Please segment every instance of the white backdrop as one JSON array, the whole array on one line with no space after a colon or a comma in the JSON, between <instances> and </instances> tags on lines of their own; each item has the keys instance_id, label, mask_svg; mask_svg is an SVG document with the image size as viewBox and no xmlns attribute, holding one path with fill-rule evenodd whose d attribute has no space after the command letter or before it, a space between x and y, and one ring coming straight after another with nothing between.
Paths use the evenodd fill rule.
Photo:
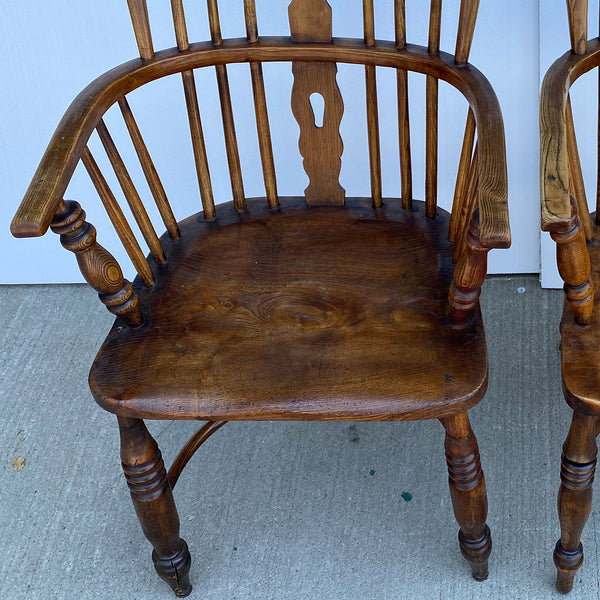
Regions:
<instances>
[{"instance_id":1,"label":"white backdrop","mask_svg":"<svg viewBox=\"0 0 600 600\"><path fill-rule=\"evenodd\" d=\"M64 0L5 3L0 14L0 71L3 83L0 93L0 190L2 201L0 205L0 283L60 282L81 281L73 256L61 248L54 233L34 240L13 240L8 231L9 223L56 125L73 97L95 76L138 55L125 0L105 0L93 3ZM488 76L499 98L504 115L508 153L509 193L513 248L490 253L491 273L540 272L537 112L540 68L569 46L564 3L555 1L540 21L537 0L482 1L470 60ZM131 94L130 101L178 219L200 209L180 79L172 78L150 84L149 89ZM291 68L287 65L264 65L280 195L301 193L306 184L297 147L298 130L290 110ZM364 73L357 67L340 65L339 79L346 106L342 129L345 146L341 179L349 195L370 195L364 112ZM246 195L264 195L247 65L229 68ZM444 84L440 93L440 205L450 207L459 146L467 109L460 95ZM214 75L211 69L196 74L209 157L215 197L223 202L231 198ZM384 195L399 196L394 75L378 71ZM99 240L117 256L129 277L133 274L85 172L79 168L65 197L78 199L99 231ZM410 76L415 198L423 198L424 118L424 78ZM362 37L361 3L357 0L330 0L334 11L334 36ZM286 1L257 0L260 34L265 35L287 34ZM168 0L148 0L156 49L175 45ZM145 190L143 178L118 114L108 113L108 124L141 191ZM244 36L242 0L220 2L223 33L225 37ZM407 1L408 42L426 44L427 22L421 14L424 0ZM453 51L459 0L445 0L441 48ZM202 2L186 3L191 39L208 39L206 15ZM378 0L376 37L393 39L393 0ZM107 164L96 138L89 144L99 163ZM539 22L553 33L542 36L541 55Z\"/></svg>"}]
</instances>

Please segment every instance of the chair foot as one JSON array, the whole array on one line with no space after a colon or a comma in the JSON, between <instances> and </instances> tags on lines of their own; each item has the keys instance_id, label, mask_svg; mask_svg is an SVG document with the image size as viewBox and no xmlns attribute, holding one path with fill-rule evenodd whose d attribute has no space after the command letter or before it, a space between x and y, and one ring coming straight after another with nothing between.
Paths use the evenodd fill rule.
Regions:
<instances>
[{"instance_id":1,"label":"chair foot","mask_svg":"<svg viewBox=\"0 0 600 600\"><path fill-rule=\"evenodd\" d=\"M556 545L553 557L557 570L556 589L561 593L566 594L570 592L572 588L575 574L581 566L583 562L583 548L580 542L577 549L573 552L566 551L562 546L560 539Z\"/></svg>"},{"instance_id":2,"label":"chair foot","mask_svg":"<svg viewBox=\"0 0 600 600\"><path fill-rule=\"evenodd\" d=\"M121 455L123 469L134 506L144 534L154 548L152 557L156 571L161 578L170 585L177 597L184 597L189 595L192 589L189 579L191 559L187 544L179 535L180 523L164 464L158 446L141 420L118 417L121 439Z\"/></svg>"},{"instance_id":3,"label":"chair foot","mask_svg":"<svg viewBox=\"0 0 600 600\"><path fill-rule=\"evenodd\" d=\"M488 558L491 552L492 543L491 540L491 535L489 527L485 524L485 529L483 535L477 539L467 539L462 530L459 530L458 538L461 551L464 557L470 564L473 578L477 581L485 581L488 577Z\"/></svg>"},{"instance_id":4,"label":"chair foot","mask_svg":"<svg viewBox=\"0 0 600 600\"><path fill-rule=\"evenodd\" d=\"M558 497L558 511L561 528L561 537L556 545L553 556L557 571L556 589L562 593L568 593L572 588L575 574L583 562L583 549L580 541L582 533L592 507L592 487L596 465L597 448L595 439L598 422L597 418L574 411L571 426L563 448L561 460L561 481Z\"/></svg>"},{"instance_id":5,"label":"chair foot","mask_svg":"<svg viewBox=\"0 0 600 600\"><path fill-rule=\"evenodd\" d=\"M192 586L189 579L189 574L191 563L191 558L187 544L183 539L180 539L181 544L177 553L173 556L159 557L154 549L152 553L152 557L156 571L161 578L170 586L177 597L186 597L192 592Z\"/></svg>"},{"instance_id":6,"label":"chair foot","mask_svg":"<svg viewBox=\"0 0 600 600\"><path fill-rule=\"evenodd\" d=\"M492 547L492 542L489 528L486 524L487 510L487 499L484 476L481 467L477 441L471 429L467 413L460 414L440 419L446 430L445 450L449 475L449 486L455 516L460 528L458 536L461 552L470 565L474 579L481 582L488 577L488 560Z\"/></svg>"}]
</instances>

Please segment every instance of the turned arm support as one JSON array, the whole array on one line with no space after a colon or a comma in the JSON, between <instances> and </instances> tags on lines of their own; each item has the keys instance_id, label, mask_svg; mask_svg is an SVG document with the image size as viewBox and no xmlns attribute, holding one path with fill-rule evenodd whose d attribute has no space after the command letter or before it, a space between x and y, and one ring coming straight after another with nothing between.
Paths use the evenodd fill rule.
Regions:
<instances>
[{"instance_id":1,"label":"turned arm support","mask_svg":"<svg viewBox=\"0 0 600 600\"><path fill-rule=\"evenodd\" d=\"M487 255L490 249L482 247L480 240L479 215L479 210L477 207L472 213L468 228L465 235L464 247L455 267L453 279L449 292L449 315L452 322L457 325L461 325L465 323L470 312L477 305L481 290L487 271Z\"/></svg>"},{"instance_id":2,"label":"turned arm support","mask_svg":"<svg viewBox=\"0 0 600 600\"><path fill-rule=\"evenodd\" d=\"M124 319L130 327L136 327L142 324L143 320L140 310L138 296L134 291L131 283L123 277L122 270L114 257L96 241L96 231L93 225L85 220L85 213L79 204L74 201L61 201L51 225L52 232L60 235L61 245L75 254L81 272L88 284L98 292L100 300L104 303L110 312Z\"/></svg>"},{"instance_id":3,"label":"turned arm support","mask_svg":"<svg viewBox=\"0 0 600 600\"><path fill-rule=\"evenodd\" d=\"M571 195L570 200L571 215L565 231L552 231L550 235L556 243L557 262L559 273L564 282L564 289L565 295L575 315L577 322L582 325L590 324L593 320L593 290L590 278L590 259L583 230L578 216L576 200Z\"/></svg>"}]
</instances>

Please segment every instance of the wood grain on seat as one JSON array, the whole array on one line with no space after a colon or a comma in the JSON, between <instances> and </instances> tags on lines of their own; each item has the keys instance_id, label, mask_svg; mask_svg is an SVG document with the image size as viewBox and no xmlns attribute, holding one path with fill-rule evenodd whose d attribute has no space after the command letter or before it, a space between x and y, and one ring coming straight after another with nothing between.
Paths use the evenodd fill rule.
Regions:
<instances>
[{"instance_id":1,"label":"wood grain on seat","mask_svg":"<svg viewBox=\"0 0 600 600\"><path fill-rule=\"evenodd\" d=\"M173 243L163 238L168 258L167 265L156 265L158 285L149 291L137 285L146 325L135 330L116 323L99 353L89 379L97 401L107 409L131 416L227 419L405 419L443 416L461 404L468 409L484 394L487 374L485 340L478 312L462 327L453 327L446 316L448 288L452 277L452 246L447 240L448 215L441 212L435 222L424 218L424 204L415 202L413 211L402 211L398 201L373 210L370 200L349 200L345 209L321 207L307 209L303 199L284 200L279 211L268 210L265 199L250 201L248 213L238 214L229 203L219 207L217 221L207 222L193 216L181 224L181 241Z\"/></svg>"}]
</instances>

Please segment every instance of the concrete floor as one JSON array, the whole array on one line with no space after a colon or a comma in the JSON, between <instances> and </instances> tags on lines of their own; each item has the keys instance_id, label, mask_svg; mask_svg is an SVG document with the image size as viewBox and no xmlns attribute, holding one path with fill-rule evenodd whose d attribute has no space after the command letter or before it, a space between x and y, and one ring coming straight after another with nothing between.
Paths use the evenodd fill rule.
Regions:
<instances>
[{"instance_id":1,"label":"concrete floor","mask_svg":"<svg viewBox=\"0 0 600 600\"><path fill-rule=\"evenodd\" d=\"M559 533L555 507L561 445L568 427L569 411L561 396L557 329L563 292L541 290L535 277L493 277L485 283L483 301L490 355L490 384L487 396L471 413L488 485L490 525L494 542L488 581L475 583L459 552L449 495L443 449L443 431L438 422L394 423L230 423L213 436L191 461L175 491L185 537L192 553L193 598L208 600L285 599L388 600L394 598L560 598L553 588L552 549ZM112 319L89 288L81 286L0 286L0 385L1 419L0 554L0 599L170 599L171 591L154 575L149 546L139 528L120 469L116 422L93 402L87 387L87 371ZM577 577L572 598L599 598L600 501L592 512L583 540L587 559ZM198 424L157 422L149 424L169 463Z\"/></svg>"}]
</instances>

